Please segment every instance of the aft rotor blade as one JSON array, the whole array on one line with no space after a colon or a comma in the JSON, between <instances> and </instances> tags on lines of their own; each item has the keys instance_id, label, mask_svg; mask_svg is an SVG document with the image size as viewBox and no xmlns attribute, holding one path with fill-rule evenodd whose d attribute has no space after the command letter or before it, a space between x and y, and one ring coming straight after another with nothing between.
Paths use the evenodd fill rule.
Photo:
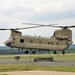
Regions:
<instances>
[{"instance_id":1,"label":"aft rotor blade","mask_svg":"<svg viewBox=\"0 0 75 75\"><path fill-rule=\"evenodd\" d=\"M28 23L23 23L21 24L33 25L42 25L44 24L40 24Z\"/></svg>"},{"instance_id":2,"label":"aft rotor blade","mask_svg":"<svg viewBox=\"0 0 75 75\"><path fill-rule=\"evenodd\" d=\"M14 28L6 29L0 28L0 30L16 30L25 29L29 29L42 27L47 26L58 25L56 24L52 24L48 25L38 24L29 23L25 23L23 24L27 24L38 25L36 26L29 27L21 28Z\"/></svg>"},{"instance_id":3,"label":"aft rotor blade","mask_svg":"<svg viewBox=\"0 0 75 75\"><path fill-rule=\"evenodd\" d=\"M75 25L73 26L68 26L68 28L74 28L75 26Z\"/></svg>"},{"instance_id":4,"label":"aft rotor blade","mask_svg":"<svg viewBox=\"0 0 75 75\"><path fill-rule=\"evenodd\" d=\"M48 27L53 27L64 28L74 28L75 26L50 26Z\"/></svg>"},{"instance_id":5,"label":"aft rotor blade","mask_svg":"<svg viewBox=\"0 0 75 75\"><path fill-rule=\"evenodd\" d=\"M21 24L33 25L41 25L39 26L43 25L44 26L44 24L37 24L33 23L23 23ZM57 24L49 24L51 25L47 24L45 24L45 25L49 26L47 25L51 26L52 25L59 25Z\"/></svg>"},{"instance_id":6,"label":"aft rotor blade","mask_svg":"<svg viewBox=\"0 0 75 75\"><path fill-rule=\"evenodd\" d=\"M35 28L44 27L44 25L40 25L42 26L36 26L30 27L20 28L16 28L17 30L24 29L30 29Z\"/></svg>"},{"instance_id":7,"label":"aft rotor blade","mask_svg":"<svg viewBox=\"0 0 75 75\"><path fill-rule=\"evenodd\" d=\"M50 27L54 27L65 28L74 28L75 26L52 26L54 25L58 25L56 24L52 24L48 25L41 25L29 27L22 28L10 29L11 30L16 30L25 29L29 29L42 27L49 26Z\"/></svg>"},{"instance_id":8,"label":"aft rotor blade","mask_svg":"<svg viewBox=\"0 0 75 75\"><path fill-rule=\"evenodd\" d=\"M22 29L26 29L37 28L47 26L58 25L56 24L45 25L41 24L37 25L39 24L33 24L36 25L38 26L29 27L21 28L15 28L18 30ZM32 24L33 23L26 23L28 24Z\"/></svg>"}]
</instances>

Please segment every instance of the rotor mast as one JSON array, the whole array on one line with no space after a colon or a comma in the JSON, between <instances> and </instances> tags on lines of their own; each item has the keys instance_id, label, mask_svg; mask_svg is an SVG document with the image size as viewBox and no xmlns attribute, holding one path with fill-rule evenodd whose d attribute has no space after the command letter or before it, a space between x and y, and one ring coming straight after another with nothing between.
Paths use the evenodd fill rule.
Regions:
<instances>
[{"instance_id":1,"label":"rotor mast","mask_svg":"<svg viewBox=\"0 0 75 75\"><path fill-rule=\"evenodd\" d=\"M21 36L22 34L22 32L14 30L11 30L10 38L12 35L13 37L16 36Z\"/></svg>"}]
</instances>

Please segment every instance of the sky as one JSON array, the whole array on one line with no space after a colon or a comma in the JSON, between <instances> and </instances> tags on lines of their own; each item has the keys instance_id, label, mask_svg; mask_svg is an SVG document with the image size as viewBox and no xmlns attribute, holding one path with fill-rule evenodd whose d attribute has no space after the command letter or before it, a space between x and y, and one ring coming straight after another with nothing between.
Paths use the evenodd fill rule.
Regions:
<instances>
[{"instance_id":1,"label":"sky","mask_svg":"<svg viewBox=\"0 0 75 75\"><path fill-rule=\"evenodd\" d=\"M18 28L33 26L31 25L26 25L21 23L29 23L44 24L52 24L57 23L62 26L68 26L75 25L75 0L0 0L0 28ZM34 35L38 36L49 37L53 35L54 31L59 29L60 28L44 27L43 28L39 28L24 30L19 30L21 31L23 35L29 35L36 36ZM4 42L8 39L10 35L10 31L0 31L0 46L4 46ZM75 28L71 29L72 31L73 42L75 45Z\"/></svg>"}]
</instances>

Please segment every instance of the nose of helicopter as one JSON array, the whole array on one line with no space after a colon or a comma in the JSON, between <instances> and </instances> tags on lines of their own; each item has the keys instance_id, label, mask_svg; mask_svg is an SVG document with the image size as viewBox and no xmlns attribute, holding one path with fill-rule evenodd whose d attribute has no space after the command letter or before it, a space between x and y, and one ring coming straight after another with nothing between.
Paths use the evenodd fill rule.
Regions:
<instances>
[{"instance_id":1,"label":"nose of helicopter","mask_svg":"<svg viewBox=\"0 0 75 75\"><path fill-rule=\"evenodd\" d=\"M14 37L10 37L7 41L4 42L5 45L10 47L13 42L13 41L15 38Z\"/></svg>"},{"instance_id":2,"label":"nose of helicopter","mask_svg":"<svg viewBox=\"0 0 75 75\"><path fill-rule=\"evenodd\" d=\"M6 41L3 43L7 46L10 46L11 44L11 42L7 41Z\"/></svg>"}]
</instances>

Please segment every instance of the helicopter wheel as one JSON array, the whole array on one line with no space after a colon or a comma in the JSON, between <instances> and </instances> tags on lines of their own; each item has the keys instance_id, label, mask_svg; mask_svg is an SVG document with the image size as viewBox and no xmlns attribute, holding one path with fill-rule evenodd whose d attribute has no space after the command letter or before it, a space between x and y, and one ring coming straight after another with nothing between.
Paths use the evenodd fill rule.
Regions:
<instances>
[{"instance_id":1,"label":"helicopter wheel","mask_svg":"<svg viewBox=\"0 0 75 75\"><path fill-rule=\"evenodd\" d=\"M29 54L29 51L27 50L26 49L25 54Z\"/></svg>"},{"instance_id":2,"label":"helicopter wheel","mask_svg":"<svg viewBox=\"0 0 75 75\"><path fill-rule=\"evenodd\" d=\"M32 54L36 54L36 51L32 51Z\"/></svg>"},{"instance_id":3,"label":"helicopter wheel","mask_svg":"<svg viewBox=\"0 0 75 75\"><path fill-rule=\"evenodd\" d=\"M64 50L63 52L62 50L62 54L65 54Z\"/></svg>"},{"instance_id":4,"label":"helicopter wheel","mask_svg":"<svg viewBox=\"0 0 75 75\"><path fill-rule=\"evenodd\" d=\"M55 54L58 52L54 51L54 55Z\"/></svg>"}]
</instances>

